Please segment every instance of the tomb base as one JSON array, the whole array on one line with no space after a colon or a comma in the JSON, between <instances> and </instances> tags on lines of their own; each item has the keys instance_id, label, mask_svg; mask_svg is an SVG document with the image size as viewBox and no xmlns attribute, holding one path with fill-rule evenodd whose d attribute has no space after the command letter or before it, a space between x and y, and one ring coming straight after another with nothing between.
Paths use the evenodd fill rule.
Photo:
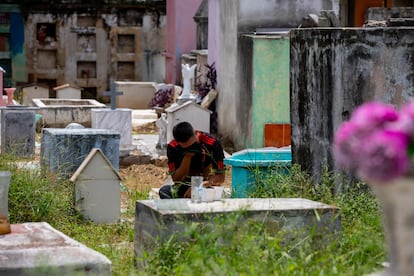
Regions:
<instances>
[{"instance_id":1,"label":"tomb base","mask_svg":"<svg viewBox=\"0 0 414 276\"><path fill-rule=\"evenodd\" d=\"M136 265L142 265L144 253L150 251L154 246L156 242L163 242L176 233L185 233L186 224L182 221L193 222L199 222L206 221L218 215L228 215L243 211L243 219L265 222L273 233L281 231L294 235L301 234L308 235L312 232L322 236L321 241L327 244L337 241L340 237L341 227L339 208L329 205L301 198L227 198L219 201L196 203L192 203L190 199L137 200L136 204L135 221L135 248Z\"/></svg>"},{"instance_id":2,"label":"tomb base","mask_svg":"<svg viewBox=\"0 0 414 276\"><path fill-rule=\"evenodd\" d=\"M2 235L0 241L0 275L61 275L111 275L111 261L103 255L70 238L52 227L47 223L41 222L33 223L11 224L11 234Z\"/></svg>"}]
</instances>

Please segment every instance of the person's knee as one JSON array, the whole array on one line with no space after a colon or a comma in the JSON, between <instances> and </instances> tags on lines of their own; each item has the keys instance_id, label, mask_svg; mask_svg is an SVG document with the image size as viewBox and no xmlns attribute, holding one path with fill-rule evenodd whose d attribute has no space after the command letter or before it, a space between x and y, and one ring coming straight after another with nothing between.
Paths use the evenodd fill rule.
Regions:
<instances>
[{"instance_id":1,"label":"person's knee","mask_svg":"<svg viewBox=\"0 0 414 276\"><path fill-rule=\"evenodd\" d=\"M163 186L159 189L159 193L160 199L170 199L172 198L171 187L170 185L166 185L164 186Z\"/></svg>"}]
</instances>

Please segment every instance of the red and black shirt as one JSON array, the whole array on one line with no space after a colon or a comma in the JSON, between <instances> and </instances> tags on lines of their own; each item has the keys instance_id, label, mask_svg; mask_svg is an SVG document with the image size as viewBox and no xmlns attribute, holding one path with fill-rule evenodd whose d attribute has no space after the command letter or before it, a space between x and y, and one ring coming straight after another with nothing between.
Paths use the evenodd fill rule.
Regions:
<instances>
[{"instance_id":1,"label":"red and black shirt","mask_svg":"<svg viewBox=\"0 0 414 276\"><path fill-rule=\"evenodd\" d=\"M222 146L219 140L212 135L208 133L196 130L195 133L199 141L195 147L187 148L182 148L175 139L170 142L167 147L167 152L169 173L172 174L179 168L184 156L186 152L190 150L197 153L192 158L190 168L190 175L184 182L190 182L190 176L199 176L203 174L205 168L211 166L214 172L223 173L225 172L224 158L224 154Z\"/></svg>"}]
</instances>

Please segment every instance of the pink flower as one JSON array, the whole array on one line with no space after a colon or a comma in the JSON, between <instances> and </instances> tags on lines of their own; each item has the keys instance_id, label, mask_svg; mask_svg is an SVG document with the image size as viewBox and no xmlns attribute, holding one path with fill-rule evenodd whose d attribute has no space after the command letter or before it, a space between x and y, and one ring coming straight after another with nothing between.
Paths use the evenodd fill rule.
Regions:
<instances>
[{"instance_id":1,"label":"pink flower","mask_svg":"<svg viewBox=\"0 0 414 276\"><path fill-rule=\"evenodd\" d=\"M411 102L406 104L402 106L400 110L400 114L399 118L396 122L392 123L390 127L398 131L402 131L407 133L412 138L414 138L414 101Z\"/></svg>"},{"instance_id":2,"label":"pink flower","mask_svg":"<svg viewBox=\"0 0 414 276\"><path fill-rule=\"evenodd\" d=\"M363 146L359 148L361 150L359 154L361 160L358 163L357 173L364 179L368 181L383 182L387 182L393 179L401 176L407 172L409 165L410 159L408 155L407 148L409 144L409 137L405 134L400 132L384 130L385 131L378 131L369 136L366 141L361 141Z\"/></svg>"},{"instance_id":3,"label":"pink flower","mask_svg":"<svg viewBox=\"0 0 414 276\"><path fill-rule=\"evenodd\" d=\"M355 124L361 127L364 127L366 131L369 131L378 128L382 128L386 123L390 122L397 121L399 117L397 110L392 106L387 104L376 102L370 102L361 105L355 110L351 116L351 121Z\"/></svg>"},{"instance_id":4,"label":"pink flower","mask_svg":"<svg viewBox=\"0 0 414 276\"><path fill-rule=\"evenodd\" d=\"M351 116L350 120L343 123L336 132L333 142L332 149L333 155L337 164L347 171L354 172L363 179L369 181L379 183L388 182L407 173L410 163L409 148L414 138L414 101L405 105L399 112L392 106L387 104L376 102L366 103L357 108Z\"/></svg>"},{"instance_id":5,"label":"pink flower","mask_svg":"<svg viewBox=\"0 0 414 276\"><path fill-rule=\"evenodd\" d=\"M346 170L351 171L355 170L358 166L358 162L355 157L360 151L361 144L360 142L363 138L365 131L352 122L348 121L342 124L337 131L335 136L333 144L333 153L336 159L336 161L342 168Z\"/></svg>"}]
</instances>

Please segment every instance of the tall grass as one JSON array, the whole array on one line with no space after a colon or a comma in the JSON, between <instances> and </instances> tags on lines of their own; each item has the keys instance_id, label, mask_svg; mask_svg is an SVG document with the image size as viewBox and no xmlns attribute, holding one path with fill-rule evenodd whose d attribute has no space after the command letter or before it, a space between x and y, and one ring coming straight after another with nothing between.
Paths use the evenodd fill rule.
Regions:
<instances>
[{"instance_id":1,"label":"tall grass","mask_svg":"<svg viewBox=\"0 0 414 276\"><path fill-rule=\"evenodd\" d=\"M251 192L250 197L297 197L310 199L339 207L342 223L342 234L340 240L334 243L316 244L312 237L300 237L286 241L283 235L274 231L265 223L240 219L243 214L239 213L224 217L218 215L208 224L187 223L184 233L173 235L154 250L145 254L145 267L136 268L134 264L134 216L136 199L146 199L149 193L141 193L123 188L129 195L130 201L119 223L104 225L98 225L85 220L73 209L73 185L40 170L26 169L16 165L16 160L2 155L0 159L0 169L13 172L9 194L9 210L11 223L19 223L37 221L46 221L58 230L91 248L102 253L112 261L113 275L359 275L368 274L381 269L381 263L386 260L378 203L364 183L360 183L345 193L339 195L334 193L334 176L326 171L321 184L315 185L310 181L310 177L297 166L292 166L289 173L280 173L276 170L262 179ZM182 239L182 235L186 235L189 239Z\"/></svg>"}]
</instances>

